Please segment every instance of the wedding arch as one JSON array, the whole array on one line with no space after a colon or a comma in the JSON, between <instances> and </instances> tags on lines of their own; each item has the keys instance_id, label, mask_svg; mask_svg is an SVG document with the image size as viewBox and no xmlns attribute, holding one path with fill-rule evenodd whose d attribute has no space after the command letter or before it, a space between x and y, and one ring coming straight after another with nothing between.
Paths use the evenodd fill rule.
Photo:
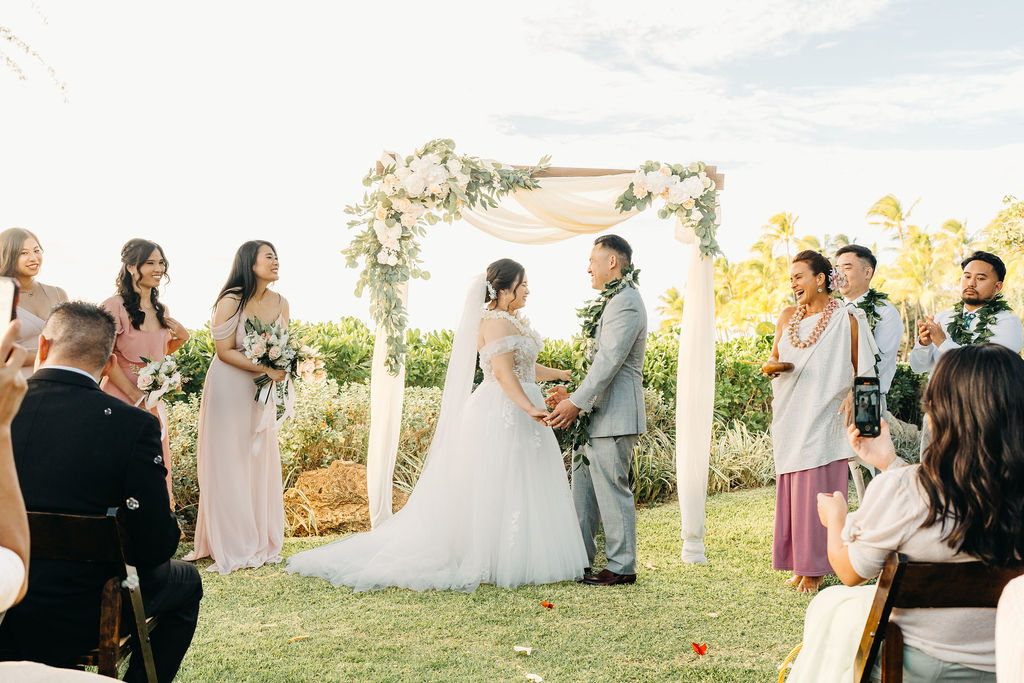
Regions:
<instances>
[{"instance_id":1,"label":"wedding arch","mask_svg":"<svg viewBox=\"0 0 1024 683\"><path fill-rule=\"evenodd\" d=\"M656 197L663 202L657 213L662 219L675 219L674 237L682 243L692 245L681 326L677 372L677 385L688 389L676 391L676 468L682 523L682 560L693 563L706 563L704 546L706 497L714 397L714 325L713 258L720 251L715 237L719 221L718 191L724 188L724 177L702 162L668 165L650 160L635 170L550 167L547 156L534 167L515 166L456 153L453 140L433 140L406 158L387 151L362 181L368 189L360 202L345 209L353 217L348 226L359 231L344 252L349 267L362 268L355 295L370 294L370 314L377 327L371 374L371 417L367 463L367 479L371 524L375 527L392 515L392 484L401 424L408 280L430 277L421 267L419 241L435 223L462 220L489 234L514 243L544 244L605 230L652 206Z\"/></svg>"}]
</instances>

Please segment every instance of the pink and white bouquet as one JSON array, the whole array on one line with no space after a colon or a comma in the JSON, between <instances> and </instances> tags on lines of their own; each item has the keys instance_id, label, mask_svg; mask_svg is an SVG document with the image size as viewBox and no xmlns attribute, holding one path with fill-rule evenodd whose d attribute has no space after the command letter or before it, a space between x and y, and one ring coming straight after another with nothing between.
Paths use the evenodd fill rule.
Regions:
<instances>
[{"instance_id":1,"label":"pink and white bouquet","mask_svg":"<svg viewBox=\"0 0 1024 683\"><path fill-rule=\"evenodd\" d=\"M151 360L144 357L140 358L145 364L138 373L137 388L146 393L144 404L147 410L151 410L162 399L169 399L181 392L183 379L172 356L168 355L158 360Z\"/></svg>"},{"instance_id":2,"label":"pink and white bouquet","mask_svg":"<svg viewBox=\"0 0 1024 683\"><path fill-rule=\"evenodd\" d=\"M284 328L276 322L264 322L255 317L245 322L246 335L243 341L243 353L255 365L284 370L290 375L296 375L301 348L297 340ZM255 400L259 400L262 389L271 382L270 377L263 373L253 380L257 388ZM264 402L270 397L268 392Z\"/></svg>"}]
</instances>

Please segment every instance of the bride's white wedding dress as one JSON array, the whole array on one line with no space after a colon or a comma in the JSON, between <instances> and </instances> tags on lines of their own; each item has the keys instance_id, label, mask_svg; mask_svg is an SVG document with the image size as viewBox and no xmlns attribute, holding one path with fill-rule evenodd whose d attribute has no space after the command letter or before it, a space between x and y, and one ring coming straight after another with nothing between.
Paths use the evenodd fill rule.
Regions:
<instances>
[{"instance_id":1,"label":"bride's white wedding dress","mask_svg":"<svg viewBox=\"0 0 1024 683\"><path fill-rule=\"evenodd\" d=\"M535 382L535 365L543 339L520 319L500 311L482 311L484 285L482 277L474 281L453 346L438 425L419 480L405 507L378 527L290 557L286 570L308 576L317 576L358 591L397 586L418 590L433 589L472 591L482 582L505 587L556 582L581 578L587 559L558 443L551 429L534 421L508 398L494 377L491 362L497 356L512 352L515 371L532 403L544 406L542 392ZM481 317L506 317L519 332L493 341L478 350L484 381L472 392L477 333Z\"/></svg>"}]
</instances>

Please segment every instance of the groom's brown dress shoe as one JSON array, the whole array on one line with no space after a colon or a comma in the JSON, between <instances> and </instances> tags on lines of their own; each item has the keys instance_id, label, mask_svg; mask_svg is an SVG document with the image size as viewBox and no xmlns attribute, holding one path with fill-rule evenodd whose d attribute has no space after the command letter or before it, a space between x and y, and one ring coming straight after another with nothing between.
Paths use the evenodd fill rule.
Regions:
<instances>
[{"instance_id":1,"label":"groom's brown dress shoe","mask_svg":"<svg viewBox=\"0 0 1024 683\"><path fill-rule=\"evenodd\" d=\"M595 575L584 578L583 583L590 585L604 586L608 586L624 584L634 584L636 580L636 574L618 574L606 569Z\"/></svg>"},{"instance_id":2,"label":"groom's brown dress shoe","mask_svg":"<svg viewBox=\"0 0 1024 683\"><path fill-rule=\"evenodd\" d=\"M592 578L593 576L591 567L585 567L583 572L583 576L580 578L574 580L578 583L584 583L588 578Z\"/></svg>"}]
</instances>

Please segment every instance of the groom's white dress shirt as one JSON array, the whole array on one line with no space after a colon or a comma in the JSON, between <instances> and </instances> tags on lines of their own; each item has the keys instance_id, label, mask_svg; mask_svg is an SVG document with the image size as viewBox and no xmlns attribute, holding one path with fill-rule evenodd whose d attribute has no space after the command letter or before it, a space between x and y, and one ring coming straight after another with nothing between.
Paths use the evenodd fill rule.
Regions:
<instances>
[{"instance_id":1,"label":"groom's white dress shirt","mask_svg":"<svg viewBox=\"0 0 1024 683\"><path fill-rule=\"evenodd\" d=\"M873 333L879 352L880 359L877 363L877 374L880 386L880 393L884 395L889 391L896 371L898 353L904 330L903 322L898 311L894 305L887 301L881 301L876 306L876 311L880 317L875 326ZM843 298L847 306L855 306L863 300L867 293L866 292L853 300Z\"/></svg>"},{"instance_id":2,"label":"groom's white dress shirt","mask_svg":"<svg viewBox=\"0 0 1024 683\"><path fill-rule=\"evenodd\" d=\"M945 330L947 336L940 346L933 344L922 346L915 329L916 344L909 356L909 363L913 371L920 373L931 372L942 353L961 346L951 339L948 327L955 314L953 310L939 312L935 317L935 322ZM1008 348L1015 353L1019 353L1024 345L1024 327L1019 317L1011 311L1000 311L990 327L993 334L987 342L998 344ZM968 329L973 332L978 325L978 319L975 315L968 325Z\"/></svg>"}]
</instances>

